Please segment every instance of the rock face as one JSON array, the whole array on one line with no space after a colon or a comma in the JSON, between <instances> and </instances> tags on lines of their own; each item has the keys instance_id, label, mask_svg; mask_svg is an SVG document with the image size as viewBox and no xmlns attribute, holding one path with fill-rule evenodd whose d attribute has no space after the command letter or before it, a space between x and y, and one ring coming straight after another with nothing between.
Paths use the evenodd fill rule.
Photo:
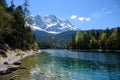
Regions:
<instances>
[{"instance_id":1,"label":"rock face","mask_svg":"<svg viewBox=\"0 0 120 80\"><path fill-rule=\"evenodd\" d=\"M17 70L19 67L20 66L13 65L5 66L7 65L3 66L0 68L0 75L2 75L10 73L13 71Z\"/></svg>"},{"instance_id":2,"label":"rock face","mask_svg":"<svg viewBox=\"0 0 120 80\"><path fill-rule=\"evenodd\" d=\"M54 15L42 16L38 15L34 17L33 16L34 24L32 27L33 30L37 30L44 31L48 33L51 33L56 34L71 30L76 30L74 31L78 30L78 28L71 24L71 22L67 20L62 20L58 18Z\"/></svg>"},{"instance_id":3,"label":"rock face","mask_svg":"<svg viewBox=\"0 0 120 80\"><path fill-rule=\"evenodd\" d=\"M12 54L8 54L7 52L7 58L1 58L0 61L0 76L2 76L2 75L10 73L18 69L26 69L26 67L22 66L21 68L21 60L20 62L21 58L20 56L16 56L17 53L14 51L13 50ZM30 56L38 52L34 51L25 51L25 54L22 59L28 56ZM4 51L3 55L4 53L5 55L5 51L3 50L2 50L0 51ZM0 78L0 80L1 80L1 79Z\"/></svg>"}]
</instances>

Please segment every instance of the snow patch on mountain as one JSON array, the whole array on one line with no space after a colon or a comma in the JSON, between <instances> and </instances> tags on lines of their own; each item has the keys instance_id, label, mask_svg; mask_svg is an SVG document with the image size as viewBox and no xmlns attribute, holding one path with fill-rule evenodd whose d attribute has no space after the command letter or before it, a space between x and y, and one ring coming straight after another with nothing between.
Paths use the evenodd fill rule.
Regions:
<instances>
[{"instance_id":1,"label":"snow patch on mountain","mask_svg":"<svg viewBox=\"0 0 120 80\"><path fill-rule=\"evenodd\" d=\"M40 28L40 27L32 25L31 27L33 31L38 30L42 31L43 29Z\"/></svg>"},{"instance_id":2,"label":"snow patch on mountain","mask_svg":"<svg viewBox=\"0 0 120 80\"><path fill-rule=\"evenodd\" d=\"M70 23L70 21L66 20L62 20L58 19L55 15L43 16L38 15L32 18L34 18L34 25L32 27L33 30L37 30L44 31L48 33L56 34L64 32L70 30L78 30L78 28L77 28Z\"/></svg>"},{"instance_id":3,"label":"snow patch on mountain","mask_svg":"<svg viewBox=\"0 0 120 80\"><path fill-rule=\"evenodd\" d=\"M52 23L54 24L48 24L46 28L47 28L57 25L57 23Z\"/></svg>"},{"instance_id":4,"label":"snow patch on mountain","mask_svg":"<svg viewBox=\"0 0 120 80\"><path fill-rule=\"evenodd\" d=\"M42 31L53 34L59 34L61 32L49 31L48 31L37 26L32 25L31 28L33 31L37 30Z\"/></svg>"}]
</instances>

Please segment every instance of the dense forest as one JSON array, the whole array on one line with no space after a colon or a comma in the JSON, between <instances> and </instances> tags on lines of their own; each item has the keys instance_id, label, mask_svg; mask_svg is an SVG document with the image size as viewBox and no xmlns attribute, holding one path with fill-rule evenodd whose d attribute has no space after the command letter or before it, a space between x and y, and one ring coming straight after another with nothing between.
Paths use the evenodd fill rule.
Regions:
<instances>
[{"instance_id":1,"label":"dense forest","mask_svg":"<svg viewBox=\"0 0 120 80\"><path fill-rule=\"evenodd\" d=\"M7 5L6 0L0 0L0 49L2 48L1 46L2 44L6 44L12 49L16 49L16 48L25 50L28 49L33 49L38 48L38 45L35 40L35 36L34 36L30 27L28 24L32 24L32 19L29 17L30 13L30 12L28 8L29 7L28 0L24 0L24 1L23 5L15 6L13 0L11 0L11 5L9 6ZM98 30L80 31L77 32L75 37L73 37L72 41L68 44L68 48L71 49L87 49L85 50L94 49L111 50L120 50L120 27L116 27L118 28L109 29L107 28L106 30L102 31ZM54 48L53 45L46 42L47 43L44 42L40 43L41 48Z\"/></svg>"},{"instance_id":2,"label":"dense forest","mask_svg":"<svg viewBox=\"0 0 120 80\"><path fill-rule=\"evenodd\" d=\"M24 2L22 6L21 5L17 6L15 6L13 0L11 0L11 5L9 6L7 5L6 0L0 0L0 45L5 44L6 44L12 49L16 49L16 48L25 50L28 49L33 49L38 48L38 46L35 40L35 38L29 25L26 25L28 22L29 24L32 23L32 20L30 19L29 18L30 13L28 7L29 7L28 2L28 0L24 0Z\"/></svg>"},{"instance_id":3,"label":"dense forest","mask_svg":"<svg viewBox=\"0 0 120 80\"><path fill-rule=\"evenodd\" d=\"M118 28L114 28L109 30L108 28L105 30L104 31L96 30L82 31L84 32L80 31L82 32L79 31L77 32L75 37L73 37L72 41L69 43L68 48L70 49L74 49L89 50L93 49L97 50L95 49L108 50L120 50L120 27L116 27Z\"/></svg>"}]
</instances>

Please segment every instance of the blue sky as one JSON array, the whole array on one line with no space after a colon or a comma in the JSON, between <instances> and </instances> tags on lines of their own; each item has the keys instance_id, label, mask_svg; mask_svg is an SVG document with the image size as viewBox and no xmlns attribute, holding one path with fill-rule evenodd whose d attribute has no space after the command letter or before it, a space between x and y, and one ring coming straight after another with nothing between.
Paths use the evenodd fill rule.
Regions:
<instances>
[{"instance_id":1,"label":"blue sky","mask_svg":"<svg viewBox=\"0 0 120 80\"><path fill-rule=\"evenodd\" d=\"M29 4L30 6L29 8L32 16L33 14L34 16L40 14L38 15L45 16L51 14L53 14L57 16L58 18L63 19L67 19L75 26L81 29L81 30L98 29L106 29L107 27L111 28L115 27L120 26L120 0L29 0ZM22 4L23 0L14 0L15 4L15 5ZM11 0L7 0L9 4L10 1Z\"/></svg>"}]
</instances>

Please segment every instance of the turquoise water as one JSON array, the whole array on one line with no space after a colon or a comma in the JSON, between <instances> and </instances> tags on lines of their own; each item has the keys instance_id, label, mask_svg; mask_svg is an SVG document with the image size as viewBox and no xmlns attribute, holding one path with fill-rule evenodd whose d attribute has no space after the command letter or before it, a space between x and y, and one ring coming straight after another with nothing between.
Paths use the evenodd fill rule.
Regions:
<instances>
[{"instance_id":1,"label":"turquoise water","mask_svg":"<svg viewBox=\"0 0 120 80\"><path fill-rule=\"evenodd\" d=\"M37 59L36 62L35 67L31 68L30 73L29 79L27 80L120 80L120 54L118 53L108 53L90 52L76 52L65 50L43 50L44 52L43 51Z\"/></svg>"}]
</instances>

